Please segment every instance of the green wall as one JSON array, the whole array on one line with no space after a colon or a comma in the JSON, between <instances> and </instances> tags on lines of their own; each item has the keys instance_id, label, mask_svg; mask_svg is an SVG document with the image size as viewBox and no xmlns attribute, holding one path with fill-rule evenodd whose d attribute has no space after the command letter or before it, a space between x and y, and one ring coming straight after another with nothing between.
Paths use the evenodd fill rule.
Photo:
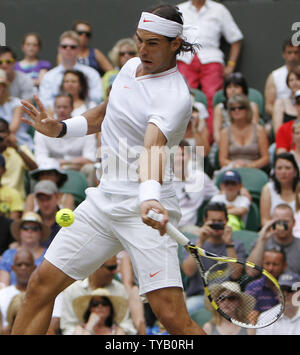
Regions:
<instances>
[{"instance_id":1,"label":"green wall","mask_svg":"<svg viewBox=\"0 0 300 355\"><path fill-rule=\"evenodd\" d=\"M70 28L72 22L76 19L81 18L91 22L94 28L94 36L92 44L106 53L118 39L133 35L141 10L146 9L156 3L156 1L140 0L0 0L0 21L6 25L7 37L7 42L21 57L20 44L24 33L34 31L41 34L43 41L42 58L46 58L55 64L57 42L60 34ZM245 75L250 85L259 89L263 90L265 80L269 72L282 64L281 53L281 46L283 39L293 34L291 27L294 22L300 22L300 0L235 0L237 1L222 1L230 10L245 36L244 46L238 67ZM175 4L179 1L170 0L169 3Z\"/></svg>"}]
</instances>

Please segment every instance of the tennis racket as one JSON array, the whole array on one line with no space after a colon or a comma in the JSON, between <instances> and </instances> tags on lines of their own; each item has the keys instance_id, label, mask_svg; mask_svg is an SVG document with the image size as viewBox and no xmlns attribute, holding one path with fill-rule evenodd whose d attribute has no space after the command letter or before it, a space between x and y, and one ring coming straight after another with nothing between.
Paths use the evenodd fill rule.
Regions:
<instances>
[{"instance_id":1,"label":"tennis racket","mask_svg":"<svg viewBox=\"0 0 300 355\"><path fill-rule=\"evenodd\" d=\"M284 308L284 296L276 279L266 270L248 261L240 260L224 256L219 256L211 253L191 243L189 239L176 228L168 222L166 226L167 234L179 244L185 248L195 259L200 275L202 279L205 293L213 309L226 319L231 322L243 328L263 328L275 322L282 315ZM271 295L272 301L269 305L262 307L259 306L259 299L256 295L256 292L251 292L252 289L262 284L267 288L269 297ZM205 271L200 257L208 258L215 261L215 264ZM163 216L152 210L148 212L148 217L160 222ZM256 278L249 278L246 273L247 268L256 270L257 274Z\"/></svg>"}]
</instances>

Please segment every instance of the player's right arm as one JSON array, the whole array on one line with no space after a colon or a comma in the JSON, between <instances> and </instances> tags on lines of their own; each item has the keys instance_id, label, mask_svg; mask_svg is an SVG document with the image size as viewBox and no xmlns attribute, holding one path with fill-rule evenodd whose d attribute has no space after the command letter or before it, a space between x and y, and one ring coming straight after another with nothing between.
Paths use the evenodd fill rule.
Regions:
<instances>
[{"instance_id":1,"label":"player's right arm","mask_svg":"<svg viewBox=\"0 0 300 355\"><path fill-rule=\"evenodd\" d=\"M29 125L39 132L47 136L52 137L57 137L60 133L63 127L63 123L57 120L50 114L45 109L42 103L39 98L35 94L35 99L38 109L29 102L24 100L21 101L24 111L30 118L30 119L23 117L22 120ZM99 132L101 129L101 125L105 116L108 101L105 101L94 108L90 109L82 115L86 118L87 122L87 134L91 134Z\"/></svg>"}]
</instances>

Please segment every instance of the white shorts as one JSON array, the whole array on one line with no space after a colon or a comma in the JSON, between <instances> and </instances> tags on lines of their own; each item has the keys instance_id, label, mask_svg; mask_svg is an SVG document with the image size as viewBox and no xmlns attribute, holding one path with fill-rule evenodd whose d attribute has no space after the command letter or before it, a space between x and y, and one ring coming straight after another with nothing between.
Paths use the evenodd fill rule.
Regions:
<instances>
[{"instance_id":1,"label":"white shorts","mask_svg":"<svg viewBox=\"0 0 300 355\"><path fill-rule=\"evenodd\" d=\"M140 215L138 198L104 193L98 188L90 188L86 190L87 197L85 201L81 203L75 211L75 221L71 226L61 229L52 242L45 255L46 259L73 279L84 279L101 266L105 261L114 256L124 249L129 253L134 271L138 281L141 295L154 290L167 287L182 287L181 275L177 251L177 244L168 235L160 236L159 232L143 223ZM180 211L176 196L162 201L163 206L169 211L170 222L176 224L180 218Z\"/></svg>"}]
</instances>

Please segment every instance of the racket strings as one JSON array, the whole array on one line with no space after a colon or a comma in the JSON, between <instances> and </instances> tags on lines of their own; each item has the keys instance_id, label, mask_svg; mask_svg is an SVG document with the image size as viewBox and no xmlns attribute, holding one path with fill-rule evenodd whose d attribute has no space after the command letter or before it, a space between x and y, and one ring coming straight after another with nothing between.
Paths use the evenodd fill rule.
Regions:
<instances>
[{"instance_id":1,"label":"racket strings","mask_svg":"<svg viewBox=\"0 0 300 355\"><path fill-rule=\"evenodd\" d=\"M270 324L278 319L283 310L284 301L281 291L271 281L261 274L254 280L248 276L245 272L240 272L241 266L237 263L231 263L219 262L214 265L205 273L205 277L208 293L211 303L218 312L227 319L234 323L244 327L256 328L265 326ZM265 293L269 298L269 303L263 304L263 295L258 292L258 288L262 285ZM238 278L236 276L240 274ZM260 300L260 294L262 297Z\"/></svg>"}]
</instances>

